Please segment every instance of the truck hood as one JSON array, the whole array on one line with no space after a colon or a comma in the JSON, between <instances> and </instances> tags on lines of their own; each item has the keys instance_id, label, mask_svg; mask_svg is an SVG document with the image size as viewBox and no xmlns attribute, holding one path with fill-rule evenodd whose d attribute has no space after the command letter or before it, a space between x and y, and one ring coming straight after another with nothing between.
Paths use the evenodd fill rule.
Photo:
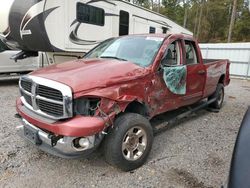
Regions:
<instances>
[{"instance_id":1,"label":"truck hood","mask_svg":"<svg viewBox=\"0 0 250 188\"><path fill-rule=\"evenodd\" d=\"M147 73L147 69L143 68L132 63L127 61L122 61L110 59L91 59L85 60L81 59L83 60L78 60L64 63L60 64L57 64L32 72L31 75L41 77L59 82L67 85L71 87L74 93L81 92L86 90L90 90L96 88L101 88L116 84L143 76Z\"/></svg>"}]
</instances>

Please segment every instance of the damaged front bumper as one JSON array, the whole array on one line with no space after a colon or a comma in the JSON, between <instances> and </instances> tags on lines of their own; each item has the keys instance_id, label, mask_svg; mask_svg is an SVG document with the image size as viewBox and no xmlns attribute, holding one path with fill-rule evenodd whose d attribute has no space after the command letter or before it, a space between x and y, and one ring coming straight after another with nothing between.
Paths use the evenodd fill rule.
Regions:
<instances>
[{"instance_id":1,"label":"damaged front bumper","mask_svg":"<svg viewBox=\"0 0 250 188\"><path fill-rule=\"evenodd\" d=\"M83 157L93 152L98 146L101 142L104 136L102 133L105 129L106 122L104 118L96 117L90 117L76 116L70 119L59 121L52 121L39 116L27 108L18 100L16 108L18 113L17 117L19 117L21 121L21 125L17 126L17 130L19 134L26 139L30 141L39 148L44 151L51 154L64 158L76 158Z\"/></svg>"},{"instance_id":2,"label":"damaged front bumper","mask_svg":"<svg viewBox=\"0 0 250 188\"><path fill-rule=\"evenodd\" d=\"M22 118L21 117L21 122L22 124L16 127L19 135L27 140L28 140L35 145L40 149L48 153L59 157L66 158L75 158L84 157L88 155L93 152L100 143L102 139L102 135L96 135L84 137L78 138L80 137L71 137L65 136L57 137L57 138L49 133L33 125L26 120ZM76 141L82 139L84 144L80 147L79 145L76 145Z\"/></svg>"}]
</instances>

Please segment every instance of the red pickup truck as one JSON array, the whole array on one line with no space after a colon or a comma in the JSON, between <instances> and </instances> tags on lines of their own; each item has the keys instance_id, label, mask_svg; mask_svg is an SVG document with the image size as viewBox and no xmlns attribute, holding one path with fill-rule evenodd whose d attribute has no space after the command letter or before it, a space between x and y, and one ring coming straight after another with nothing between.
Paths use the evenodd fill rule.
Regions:
<instances>
[{"instance_id":1,"label":"red pickup truck","mask_svg":"<svg viewBox=\"0 0 250 188\"><path fill-rule=\"evenodd\" d=\"M222 105L224 96L224 86L229 85L229 60L203 60L198 44L191 36L179 34L155 35L134 35L108 39L89 52L81 59L74 61L50 66L36 71L26 76L21 77L19 83L21 95L16 104L18 114L23 124L17 127L19 133L43 150L47 152L61 157L74 158L83 156L92 152L102 143L105 158L108 163L126 171L132 170L144 164L150 152L153 140L153 133L150 119L159 114L192 104L207 98L213 108L220 109Z\"/></svg>"}]
</instances>

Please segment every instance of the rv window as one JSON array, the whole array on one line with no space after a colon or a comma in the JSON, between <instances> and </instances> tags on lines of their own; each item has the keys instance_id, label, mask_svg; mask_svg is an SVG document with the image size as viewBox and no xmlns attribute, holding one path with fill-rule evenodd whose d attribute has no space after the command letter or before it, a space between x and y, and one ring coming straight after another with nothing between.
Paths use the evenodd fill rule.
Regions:
<instances>
[{"instance_id":1,"label":"rv window","mask_svg":"<svg viewBox=\"0 0 250 188\"><path fill-rule=\"evenodd\" d=\"M150 33L156 33L156 28L152 27L150 27L149 32Z\"/></svg>"},{"instance_id":2,"label":"rv window","mask_svg":"<svg viewBox=\"0 0 250 188\"><path fill-rule=\"evenodd\" d=\"M129 33L129 13L125 11L120 11L120 19L119 32L119 36L126 35L130 34Z\"/></svg>"},{"instance_id":3,"label":"rv window","mask_svg":"<svg viewBox=\"0 0 250 188\"><path fill-rule=\"evenodd\" d=\"M164 34L166 34L168 29L166 27L162 27L163 33Z\"/></svg>"},{"instance_id":4,"label":"rv window","mask_svg":"<svg viewBox=\"0 0 250 188\"><path fill-rule=\"evenodd\" d=\"M104 10L100 8L88 5L82 3L78 3L77 6L77 21L81 23L86 23L95 25L104 26L105 14Z\"/></svg>"}]
</instances>

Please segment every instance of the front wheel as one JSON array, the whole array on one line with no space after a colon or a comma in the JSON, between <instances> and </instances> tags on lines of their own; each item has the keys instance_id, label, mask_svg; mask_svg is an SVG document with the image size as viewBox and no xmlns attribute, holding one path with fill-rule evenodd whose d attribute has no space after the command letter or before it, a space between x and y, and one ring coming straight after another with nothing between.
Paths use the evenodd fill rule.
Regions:
<instances>
[{"instance_id":1,"label":"front wheel","mask_svg":"<svg viewBox=\"0 0 250 188\"><path fill-rule=\"evenodd\" d=\"M221 109L224 99L224 85L219 83L217 86L216 90L214 94L208 98L208 100L215 99L215 101L208 106L215 109Z\"/></svg>"},{"instance_id":2,"label":"front wheel","mask_svg":"<svg viewBox=\"0 0 250 188\"><path fill-rule=\"evenodd\" d=\"M151 149L153 140L153 131L151 126L148 120L144 117L138 114L131 113L127 113L120 116L115 120L114 127L106 137L104 143L104 153L106 161L110 164L119 168L124 171L130 171L135 169L143 165L146 161Z\"/></svg>"}]
</instances>

